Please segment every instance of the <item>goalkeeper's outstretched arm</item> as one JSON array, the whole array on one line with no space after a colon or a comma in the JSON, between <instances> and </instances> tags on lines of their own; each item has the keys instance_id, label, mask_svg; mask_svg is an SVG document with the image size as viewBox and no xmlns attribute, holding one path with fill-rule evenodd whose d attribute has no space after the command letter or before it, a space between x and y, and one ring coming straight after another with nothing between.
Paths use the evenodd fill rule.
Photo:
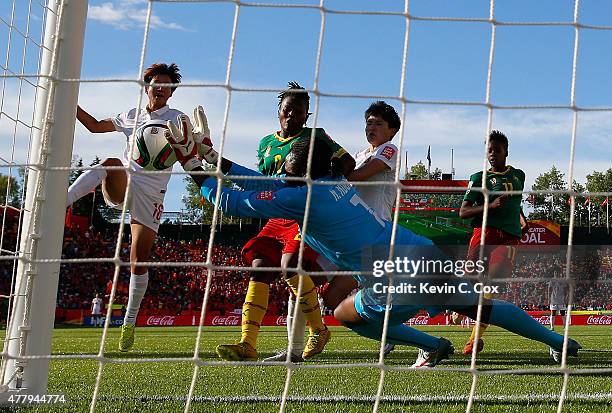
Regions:
<instances>
[{"instance_id":1,"label":"goalkeeper's outstretched arm","mask_svg":"<svg viewBox=\"0 0 612 413\"><path fill-rule=\"evenodd\" d=\"M294 194L296 188L287 188L277 193L272 197L264 196L259 191L237 191L221 187L219 203L219 208L225 213L236 216L267 218L280 218L299 219L303 217L305 195L304 190ZM218 183L217 178L195 172L204 172L201 160L197 157L199 150L194 138L194 130L187 115L182 114L177 117L178 126L172 122L168 121L168 129L164 135L173 148L178 159L185 171L190 173L192 178L200 188L202 196L215 205ZM264 176L256 172L222 158L221 163L221 172L238 175L255 176ZM250 181L244 180L244 186L252 188L260 191L264 190L268 192L284 188L278 180L264 180ZM219 157L216 151L204 143L206 153L205 160L218 162Z\"/></svg>"}]
</instances>

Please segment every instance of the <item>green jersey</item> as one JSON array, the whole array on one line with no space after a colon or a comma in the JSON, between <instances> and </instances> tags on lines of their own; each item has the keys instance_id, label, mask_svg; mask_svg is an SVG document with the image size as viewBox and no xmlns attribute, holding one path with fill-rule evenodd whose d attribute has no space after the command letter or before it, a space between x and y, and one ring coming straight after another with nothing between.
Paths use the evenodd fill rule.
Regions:
<instances>
[{"instance_id":1,"label":"green jersey","mask_svg":"<svg viewBox=\"0 0 612 413\"><path fill-rule=\"evenodd\" d=\"M513 235L522 236L520 221L521 205L522 195L510 195L506 203L500 208L489 211L487 222L487 226L495 227ZM502 172L487 171L486 178L486 189L494 191L523 190L524 186L525 176L524 172L511 166L507 166L506 170ZM462 200L471 202L475 206L479 206L484 204L484 197L482 193L478 191L473 191L469 188L482 188L482 171L471 175L467 192ZM477 216L472 219L472 227L482 227L482 216ZM493 194L489 196L489 202L491 202L501 194Z\"/></svg>"},{"instance_id":2,"label":"green jersey","mask_svg":"<svg viewBox=\"0 0 612 413\"><path fill-rule=\"evenodd\" d=\"M257 153L258 159L258 168L261 173L265 175L272 176L280 175L285 173L284 167L285 159L291 148L294 142L301 138L310 138L312 133L312 128L304 128L301 132L296 135L286 138L282 138L278 132L268 135L261 139ZM329 137L322 128L316 128L315 133L315 139L319 139L327 143L333 153L335 158L339 158L347 152L344 149Z\"/></svg>"}]
</instances>

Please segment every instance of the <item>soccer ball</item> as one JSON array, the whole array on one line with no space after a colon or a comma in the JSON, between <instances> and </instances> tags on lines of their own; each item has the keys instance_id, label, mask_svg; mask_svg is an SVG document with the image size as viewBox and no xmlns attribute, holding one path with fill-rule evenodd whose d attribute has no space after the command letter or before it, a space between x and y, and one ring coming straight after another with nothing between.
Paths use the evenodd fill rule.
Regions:
<instances>
[{"instance_id":1,"label":"soccer ball","mask_svg":"<svg viewBox=\"0 0 612 413\"><path fill-rule=\"evenodd\" d=\"M137 164L146 170L164 170L172 167L177 160L176 156L173 149L164 137L164 133L167 127L164 123L147 123L138 129L135 134L135 141L131 159Z\"/></svg>"}]
</instances>

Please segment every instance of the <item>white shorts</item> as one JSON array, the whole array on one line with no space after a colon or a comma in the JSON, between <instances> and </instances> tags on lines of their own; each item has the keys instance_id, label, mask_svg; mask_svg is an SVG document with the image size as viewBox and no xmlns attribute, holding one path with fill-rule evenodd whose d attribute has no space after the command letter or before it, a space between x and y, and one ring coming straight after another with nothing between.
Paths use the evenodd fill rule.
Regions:
<instances>
[{"instance_id":1,"label":"white shorts","mask_svg":"<svg viewBox=\"0 0 612 413\"><path fill-rule=\"evenodd\" d=\"M141 190L137 187L132 187L128 198L127 209L129 210L132 221L136 221L141 224L147 226L157 234L164 207L163 203L165 195L165 189L157 193L147 193ZM105 202L108 206L115 209L122 210L123 206L123 202L118 204L112 202L104 190L103 192Z\"/></svg>"},{"instance_id":2,"label":"white shorts","mask_svg":"<svg viewBox=\"0 0 612 413\"><path fill-rule=\"evenodd\" d=\"M564 304L551 304L550 306L550 310L553 311L565 311L567 310L567 306Z\"/></svg>"}]
</instances>

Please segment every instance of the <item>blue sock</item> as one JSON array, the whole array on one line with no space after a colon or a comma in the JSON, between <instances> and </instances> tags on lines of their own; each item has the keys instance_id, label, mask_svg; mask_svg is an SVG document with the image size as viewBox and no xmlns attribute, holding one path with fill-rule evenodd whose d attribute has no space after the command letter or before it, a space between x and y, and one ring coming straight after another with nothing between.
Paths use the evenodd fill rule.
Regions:
<instances>
[{"instance_id":1,"label":"blue sock","mask_svg":"<svg viewBox=\"0 0 612 413\"><path fill-rule=\"evenodd\" d=\"M543 326L524 311L513 304L502 300L492 300L492 306L489 323L503 328L509 331L530 339L542 342L557 350L562 348L563 342L563 336L556 333Z\"/></svg>"},{"instance_id":2,"label":"blue sock","mask_svg":"<svg viewBox=\"0 0 612 413\"><path fill-rule=\"evenodd\" d=\"M387 342L393 344L413 346L429 351L437 349L440 343L440 339L410 327L403 324L396 325L388 325ZM353 324L347 324L348 327L359 335L370 338L377 341L381 341L383 323L368 321L364 321Z\"/></svg>"}]
</instances>

